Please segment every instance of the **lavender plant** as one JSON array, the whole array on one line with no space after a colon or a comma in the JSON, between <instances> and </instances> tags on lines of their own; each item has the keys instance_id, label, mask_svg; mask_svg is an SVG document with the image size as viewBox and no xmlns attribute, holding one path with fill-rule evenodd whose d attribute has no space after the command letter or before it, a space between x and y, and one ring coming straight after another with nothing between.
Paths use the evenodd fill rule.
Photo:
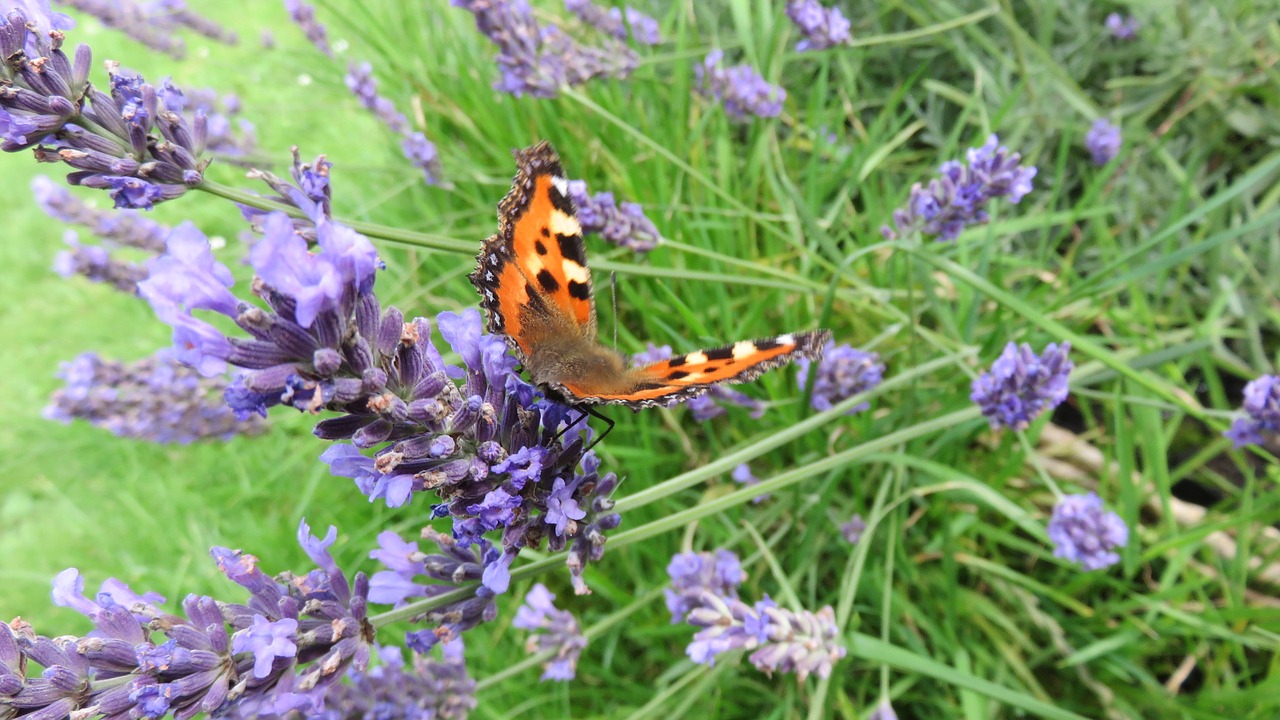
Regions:
<instances>
[{"instance_id":1,"label":"lavender plant","mask_svg":"<svg viewBox=\"0 0 1280 720\"><path fill-rule=\"evenodd\" d=\"M1074 365L1068 358L1070 343L1050 343L1039 356L1025 343L1020 346L1010 342L997 360L972 383L971 399L978 404L994 429L1006 427L1016 430L1026 429L1033 420L1046 410L1051 410L1066 399L1068 392L1067 378Z\"/></svg>"},{"instance_id":2,"label":"lavender plant","mask_svg":"<svg viewBox=\"0 0 1280 720\"><path fill-rule=\"evenodd\" d=\"M1097 118L1085 136L1085 147L1090 153L1093 164L1099 166L1107 164L1118 154L1121 146L1121 129L1103 118Z\"/></svg>"},{"instance_id":3,"label":"lavender plant","mask_svg":"<svg viewBox=\"0 0 1280 720\"><path fill-rule=\"evenodd\" d=\"M579 656L587 644L587 638L583 635L577 619L567 611L556 608L553 602L556 596L539 582L525 595L524 604L517 609L512 625L530 632L526 646L529 653L551 653L550 659L544 663L543 680L569 681L575 677Z\"/></svg>"},{"instance_id":4,"label":"lavender plant","mask_svg":"<svg viewBox=\"0 0 1280 720\"><path fill-rule=\"evenodd\" d=\"M768 83L751 65L741 64L727 67L721 66L724 56L723 51L717 49L708 53L703 62L695 67L697 84L702 93L722 104L727 114L733 119L741 121L748 120L752 117L776 117L781 114L787 95L785 88Z\"/></svg>"}]
</instances>

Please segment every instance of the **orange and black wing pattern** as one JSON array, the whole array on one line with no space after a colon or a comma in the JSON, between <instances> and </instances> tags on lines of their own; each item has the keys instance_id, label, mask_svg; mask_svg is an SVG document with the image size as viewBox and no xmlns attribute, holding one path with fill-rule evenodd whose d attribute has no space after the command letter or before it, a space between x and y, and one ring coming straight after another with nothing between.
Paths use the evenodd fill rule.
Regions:
<instances>
[{"instance_id":1,"label":"orange and black wing pattern","mask_svg":"<svg viewBox=\"0 0 1280 720\"><path fill-rule=\"evenodd\" d=\"M486 310L489 332L505 334L526 357L532 354L534 343L547 339L548 329L562 330L567 326L589 340L595 337L596 319L590 275L586 260L582 232L558 156L548 143L542 142L527 149L516 151L517 171L511 190L498 205L499 231L485 241L470 279L480 292Z\"/></svg>"},{"instance_id":2,"label":"orange and black wing pattern","mask_svg":"<svg viewBox=\"0 0 1280 720\"><path fill-rule=\"evenodd\" d=\"M739 342L721 347L693 352L630 369L622 386L597 387L588 381L580 381L557 388L585 404L618 404L638 408L652 407L689 399L704 393L716 384L750 382L764 372L801 358L820 360L824 347L831 336L830 331L818 330L809 332L784 334L770 338Z\"/></svg>"}]
</instances>

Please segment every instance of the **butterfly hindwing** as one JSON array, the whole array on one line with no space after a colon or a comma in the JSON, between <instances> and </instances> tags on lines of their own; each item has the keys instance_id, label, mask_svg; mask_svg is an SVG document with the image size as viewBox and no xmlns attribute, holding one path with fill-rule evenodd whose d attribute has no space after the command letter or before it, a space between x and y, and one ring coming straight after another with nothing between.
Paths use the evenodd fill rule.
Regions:
<instances>
[{"instance_id":1,"label":"butterfly hindwing","mask_svg":"<svg viewBox=\"0 0 1280 720\"><path fill-rule=\"evenodd\" d=\"M766 371L801 358L820 359L825 344L830 338L830 331L821 330L787 334L688 353L629 370L623 387L597 387L585 381L565 385L564 389L584 403L599 404L622 404L637 408L649 407L694 397L721 383L741 383L753 380Z\"/></svg>"},{"instance_id":2,"label":"butterfly hindwing","mask_svg":"<svg viewBox=\"0 0 1280 720\"><path fill-rule=\"evenodd\" d=\"M538 342L547 340L548 330L568 327L589 340L595 338L596 320L590 275L586 261L582 232L559 158L550 145L544 142L516 152L517 170L512 189L498 205L499 232L486 241L479 256L477 270L469 277L482 295L491 332L506 334L527 358Z\"/></svg>"}]
</instances>

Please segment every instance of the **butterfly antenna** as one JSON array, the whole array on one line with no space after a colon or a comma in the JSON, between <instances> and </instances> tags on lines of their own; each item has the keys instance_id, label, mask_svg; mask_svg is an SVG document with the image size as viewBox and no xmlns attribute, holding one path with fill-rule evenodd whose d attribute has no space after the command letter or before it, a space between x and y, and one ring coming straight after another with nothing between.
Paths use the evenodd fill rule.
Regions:
<instances>
[{"instance_id":1,"label":"butterfly antenna","mask_svg":"<svg viewBox=\"0 0 1280 720\"><path fill-rule=\"evenodd\" d=\"M580 423L583 419L587 418L589 414L575 407L571 407L570 409L581 413L571 422L565 424L565 425L562 429L558 431L551 441L553 443L560 440L567 432Z\"/></svg>"},{"instance_id":2,"label":"butterfly antenna","mask_svg":"<svg viewBox=\"0 0 1280 720\"><path fill-rule=\"evenodd\" d=\"M590 406L586 406L585 413L601 420L607 424L606 430L587 447L584 452L589 451L605 439L609 433L613 430L615 423L612 419L604 415Z\"/></svg>"},{"instance_id":3,"label":"butterfly antenna","mask_svg":"<svg viewBox=\"0 0 1280 720\"><path fill-rule=\"evenodd\" d=\"M610 285L613 320L613 348L616 353L617 349L617 337L618 327L616 271L611 271L610 276ZM595 413L591 413L598 417L604 417ZM610 429L612 429L612 422L610 422Z\"/></svg>"}]
</instances>

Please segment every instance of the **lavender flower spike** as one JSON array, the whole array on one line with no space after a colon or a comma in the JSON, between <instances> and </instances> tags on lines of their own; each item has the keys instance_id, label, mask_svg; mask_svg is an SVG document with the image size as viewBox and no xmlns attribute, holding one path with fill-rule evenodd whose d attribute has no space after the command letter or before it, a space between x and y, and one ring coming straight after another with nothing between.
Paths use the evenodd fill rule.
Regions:
<instances>
[{"instance_id":1,"label":"lavender flower spike","mask_svg":"<svg viewBox=\"0 0 1280 720\"><path fill-rule=\"evenodd\" d=\"M788 0L786 8L787 17L798 27L802 37L796 47L796 51L821 50L850 42L850 22L836 7L824 8L818 0Z\"/></svg>"},{"instance_id":2,"label":"lavender flower spike","mask_svg":"<svg viewBox=\"0 0 1280 720\"><path fill-rule=\"evenodd\" d=\"M82 225L100 237L125 246L137 248L153 253L162 252L171 229L147 218L135 210L100 210L92 207L46 176L38 176L32 180L32 191L39 205L49 216L67 223Z\"/></svg>"},{"instance_id":3,"label":"lavender flower spike","mask_svg":"<svg viewBox=\"0 0 1280 720\"><path fill-rule=\"evenodd\" d=\"M1101 166L1106 164L1118 154L1121 146L1121 135L1120 128L1112 124L1103 118L1098 118L1093 124L1085 137L1085 145L1090 153L1094 165Z\"/></svg>"},{"instance_id":4,"label":"lavender flower spike","mask_svg":"<svg viewBox=\"0 0 1280 720\"><path fill-rule=\"evenodd\" d=\"M63 4L97 18L105 25L152 49L179 60L185 56L186 48L184 41L176 36L174 24L151 7L143 6L131 0L61 0Z\"/></svg>"},{"instance_id":5,"label":"lavender flower spike","mask_svg":"<svg viewBox=\"0 0 1280 720\"><path fill-rule=\"evenodd\" d=\"M737 120L748 120L751 116L764 117L775 117L780 115L787 95L785 89L770 84L749 65L742 64L725 68L720 65L724 55L722 50L712 50L695 69L699 89L706 95L722 103L728 116Z\"/></svg>"},{"instance_id":6,"label":"lavender flower spike","mask_svg":"<svg viewBox=\"0 0 1280 720\"><path fill-rule=\"evenodd\" d=\"M104 247L97 245L83 245L79 243L78 234L74 231L69 230L64 232L64 242L71 250L60 251L55 257L54 270L61 276L81 275L94 282L108 283L118 290L131 295L137 293L137 283L146 277L147 273L145 268L135 263L114 259Z\"/></svg>"},{"instance_id":7,"label":"lavender flower spike","mask_svg":"<svg viewBox=\"0 0 1280 720\"><path fill-rule=\"evenodd\" d=\"M65 387L55 392L43 414L46 418L68 423L75 419L82 419L122 436L164 443L187 443L206 438L228 439L239 434L251 435L263 432L267 426L258 417L239 420L222 399L229 381L224 377L203 378L194 370L179 362L171 349L165 348L152 356L129 364L105 360L89 352L63 365L58 375L66 381Z\"/></svg>"},{"instance_id":8,"label":"lavender flower spike","mask_svg":"<svg viewBox=\"0 0 1280 720\"><path fill-rule=\"evenodd\" d=\"M325 699L326 709L316 716L316 720L343 720L347 718L368 718L418 720L464 720L477 705L475 697L476 683L467 675L464 658L463 640L459 638L442 644L442 656L439 660L415 653L412 666L406 666L400 648L392 646L377 647L378 664L362 672L353 670L348 673L349 683L337 684L330 689Z\"/></svg>"},{"instance_id":9,"label":"lavender flower spike","mask_svg":"<svg viewBox=\"0 0 1280 720\"><path fill-rule=\"evenodd\" d=\"M284 0L284 6L290 17L303 31L308 41L330 58L335 57L329 42L325 26L316 20L316 14L314 6L304 0Z\"/></svg>"},{"instance_id":10,"label":"lavender flower spike","mask_svg":"<svg viewBox=\"0 0 1280 720\"><path fill-rule=\"evenodd\" d=\"M881 233L887 240L914 233L935 236L940 241L953 241L966 226L986 222L988 218L986 207L992 199L1004 197L1016 205L1032 188L1032 180L1038 171L1035 167L1021 165L1021 155L999 145L998 137L993 133L982 147L968 149L966 166L954 160L943 163L939 169L941 177L930 181L927 187L917 183L912 187L907 205L893 213L894 227L882 226Z\"/></svg>"},{"instance_id":11,"label":"lavender flower spike","mask_svg":"<svg viewBox=\"0 0 1280 720\"><path fill-rule=\"evenodd\" d=\"M1134 16L1124 16L1114 11L1105 18L1105 28L1114 39L1126 41L1135 39L1142 23Z\"/></svg>"},{"instance_id":12,"label":"lavender flower spike","mask_svg":"<svg viewBox=\"0 0 1280 720\"><path fill-rule=\"evenodd\" d=\"M1055 544L1054 556L1079 564L1086 570L1094 570L1104 568L1119 562L1120 556L1113 549L1127 545L1129 529L1115 512L1104 511L1102 501L1094 492L1083 495L1073 495L1062 498L1055 507L1047 528L1049 538Z\"/></svg>"},{"instance_id":13,"label":"lavender flower spike","mask_svg":"<svg viewBox=\"0 0 1280 720\"><path fill-rule=\"evenodd\" d=\"M843 343L838 345L832 340L828 340L816 371L810 403L813 410L826 411L847 398L873 389L882 382L885 367L876 353L863 351ZM796 362L799 368L797 379L800 389L805 389L813 362L805 357ZM848 410L847 415L869 410L869 403L862 403Z\"/></svg>"},{"instance_id":14,"label":"lavender flower spike","mask_svg":"<svg viewBox=\"0 0 1280 720\"><path fill-rule=\"evenodd\" d=\"M860 514L854 514L849 520L839 526L839 530L843 538L850 544L857 544L861 539L867 527L866 523Z\"/></svg>"},{"instance_id":15,"label":"lavender flower spike","mask_svg":"<svg viewBox=\"0 0 1280 720\"><path fill-rule=\"evenodd\" d=\"M544 666L543 680L567 681L575 677L579 656L587 644L587 638L582 634L579 622L570 612L556 608L553 603L555 597L542 583L536 583L526 595L524 604L519 607L512 625L532 632L526 643L527 652L534 653L553 651L552 657Z\"/></svg>"},{"instance_id":16,"label":"lavender flower spike","mask_svg":"<svg viewBox=\"0 0 1280 720\"><path fill-rule=\"evenodd\" d=\"M834 611L831 606L825 606L816 613L802 610L797 612L780 608L767 597L751 606L737 599L725 600L708 591L704 596L702 605L689 612L687 623L701 628L687 648L687 654L695 663L714 664L715 656L727 651L738 649L753 651L748 658L756 668L770 675L774 672L794 672L802 682L810 673L824 679L829 676L834 663L845 656L847 650L839 643Z\"/></svg>"},{"instance_id":17,"label":"lavender flower spike","mask_svg":"<svg viewBox=\"0 0 1280 720\"><path fill-rule=\"evenodd\" d=\"M566 8L586 23L620 40L626 40L629 26L633 40L643 45L655 45L661 42L659 28L657 20L629 6L625 8L625 23L624 11L614 8L605 9L588 0L565 0Z\"/></svg>"},{"instance_id":18,"label":"lavender flower spike","mask_svg":"<svg viewBox=\"0 0 1280 720\"><path fill-rule=\"evenodd\" d=\"M1247 417L1237 418L1230 429L1223 433L1231 440L1237 449L1250 444L1260 444L1280 433L1280 376L1272 375L1263 375L1245 385L1243 394L1244 398L1242 408Z\"/></svg>"},{"instance_id":19,"label":"lavender flower spike","mask_svg":"<svg viewBox=\"0 0 1280 720\"><path fill-rule=\"evenodd\" d=\"M439 156L435 144L429 141L423 133L411 130L408 119L396 109L393 101L377 94L377 82L373 75L371 64L365 63L349 65L345 80L348 87L363 105L391 129L402 136L402 149L407 158L424 173L424 178L428 185L439 185L441 173Z\"/></svg>"},{"instance_id":20,"label":"lavender flower spike","mask_svg":"<svg viewBox=\"0 0 1280 720\"><path fill-rule=\"evenodd\" d=\"M737 589L746 578L737 556L728 550L718 549L714 554L706 552L695 553L691 552L679 553L673 556L667 568L672 585L665 590L666 604L672 616L672 623L682 622L691 611L703 605L706 593L725 599L737 599Z\"/></svg>"},{"instance_id":21,"label":"lavender flower spike","mask_svg":"<svg viewBox=\"0 0 1280 720\"><path fill-rule=\"evenodd\" d=\"M612 192L599 192L593 195L588 194L585 181L575 180L568 183L568 193L578 211L578 217L584 231L598 233L607 241L615 245L626 247L638 253L645 253L655 248L661 239L658 229L644 214L640 204L625 202L617 205Z\"/></svg>"},{"instance_id":22,"label":"lavender flower spike","mask_svg":"<svg viewBox=\"0 0 1280 720\"><path fill-rule=\"evenodd\" d=\"M1028 344L1019 346L1010 342L989 371L985 371L972 382L971 400L978 404L994 429L1004 426L1016 430L1023 430L1044 411L1053 409L1067 398L1068 390L1068 376L1074 365L1068 358L1070 343L1049 344L1041 355L1037 356Z\"/></svg>"}]
</instances>

